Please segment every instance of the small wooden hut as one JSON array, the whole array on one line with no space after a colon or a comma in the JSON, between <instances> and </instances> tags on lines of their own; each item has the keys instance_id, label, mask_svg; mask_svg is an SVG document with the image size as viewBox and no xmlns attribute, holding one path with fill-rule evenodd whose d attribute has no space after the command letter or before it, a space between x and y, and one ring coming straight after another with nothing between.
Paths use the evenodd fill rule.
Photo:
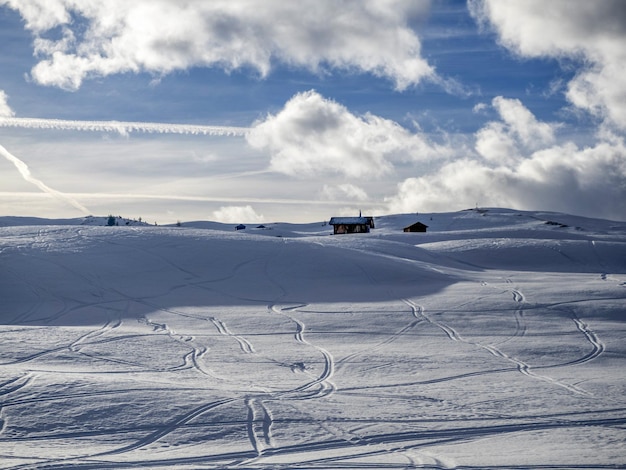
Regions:
<instances>
[{"instance_id":1,"label":"small wooden hut","mask_svg":"<svg viewBox=\"0 0 626 470\"><path fill-rule=\"evenodd\" d=\"M406 232L426 232L428 227L428 226L420 222L417 222L413 224L404 228L403 231Z\"/></svg>"},{"instance_id":2,"label":"small wooden hut","mask_svg":"<svg viewBox=\"0 0 626 470\"><path fill-rule=\"evenodd\" d=\"M333 226L333 234L363 233L368 233L373 225L373 218L369 217L332 217L328 224Z\"/></svg>"}]
</instances>

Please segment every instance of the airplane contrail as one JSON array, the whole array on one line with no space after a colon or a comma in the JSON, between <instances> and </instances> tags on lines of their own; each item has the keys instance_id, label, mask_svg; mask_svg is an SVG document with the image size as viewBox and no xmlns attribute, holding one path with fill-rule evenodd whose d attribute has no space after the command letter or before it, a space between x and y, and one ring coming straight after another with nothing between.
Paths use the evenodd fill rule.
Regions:
<instances>
[{"instance_id":1,"label":"airplane contrail","mask_svg":"<svg viewBox=\"0 0 626 470\"><path fill-rule=\"evenodd\" d=\"M0 153L9 161L14 164L21 175L26 181L35 185L44 192L49 194L58 199L67 202L87 215L91 214L89 210L72 197L65 194L48 186L40 180L32 176L27 164L7 151L1 144L0 146Z\"/></svg>"},{"instance_id":2,"label":"airplane contrail","mask_svg":"<svg viewBox=\"0 0 626 470\"><path fill-rule=\"evenodd\" d=\"M117 132L124 135L134 132L173 134L185 134L219 136L245 136L251 129L246 127L216 126L182 124L139 122L109 121L86 121L32 118L0 117L0 127L34 128L39 129L66 130L101 132Z\"/></svg>"},{"instance_id":3,"label":"airplane contrail","mask_svg":"<svg viewBox=\"0 0 626 470\"><path fill-rule=\"evenodd\" d=\"M151 194L129 193L72 193L71 196L75 196L83 199L100 200L105 200L109 199L113 200L120 199L127 200L131 199L138 200L161 200L178 201L201 202L236 203L275 204L308 205L313 204L327 206L344 206L348 203L344 200L325 200L273 198L213 196L184 196L172 194ZM358 203L371 207L387 207L387 203L374 201L362 201ZM12 197L18 195L24 195L25 193L5 192L0 192L0 197ZM26 194L30 195L34 193L26 193Z\"/></svg>"}]
</instances>

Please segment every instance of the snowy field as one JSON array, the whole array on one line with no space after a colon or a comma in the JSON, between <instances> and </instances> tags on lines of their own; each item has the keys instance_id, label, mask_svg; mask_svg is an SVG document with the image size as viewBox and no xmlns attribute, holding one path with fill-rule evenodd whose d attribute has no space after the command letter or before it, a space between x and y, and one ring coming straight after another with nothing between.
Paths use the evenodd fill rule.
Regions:
<instances>
[{"instance_id":1,"label":"snowy field","mask_svg":"<svg viewBox=\"0 0 626 470\"><path fill-rule=\"evenodd\" d=\"M626 468L626 223L582 218L560 214L491 209L442 214L399 215L375 218L377 227L368 234L330 236L331 226L275 224L235 231L234 226L203 222L174 227L136 225L104 226L104 217L57 221L0 217L0 467L6 469L124 469L128 468L233 469L589 469ZM403 233L401 228L419 220L429 226L428 233Z\"/></svg>"}]
</instances>

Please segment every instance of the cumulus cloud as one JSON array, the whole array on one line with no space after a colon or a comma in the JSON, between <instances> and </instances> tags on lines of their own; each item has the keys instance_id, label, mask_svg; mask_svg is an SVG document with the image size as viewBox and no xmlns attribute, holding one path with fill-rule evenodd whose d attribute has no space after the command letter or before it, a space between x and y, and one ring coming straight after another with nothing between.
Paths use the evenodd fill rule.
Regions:
<instances>
[{"instance_id":1,"label":"cumulus cloud","mask_svg":"<svg viewBox=\"0 0 626 470\"><path fill-rule=\"evenodd\" d=\"M194 66L216 66L228 71L248 67L266 77L275 61L317 72L338 69L368 73L391 80L397 90L402 90L427 78L434 78L434 70L421 56L421 42L408 24L411 19L428 14L429 0L367 0L351 2L337 2L333 0L304 0L297 2L278 0L264 0L261 8L256 0L133 0L0 0L0 4L18 10L35 37L35 51L40 60L30 73L37 83L73 90L78 89L85 78L120 73L145 71L160 75Z\"/></svg>"},{"instance_id":2,"label":"cumulus cloud","mask_svg":"<svg viewBox=\"0 0 626 470\"><path fill-rule=\"evenodd\" d=\"M225 206L213 212L213 219L216 221L226 223L259 223L264 221L263 215L257 214L255 210L249 205L244 206Z\"/></svg>"},{"instance_id":3,"label":"cumulus cloud","mask_svg":"<svg viewBox=\"0 0 626 470\"><path fill-rule=\"evenodd\" d=\"M295 95L277 115L268 115L264 120L257 122L246 136L248 142L253 148L270 151L271 155L270 168L275 171L297 177L334 173L356 178L363 177L376 177L393 172L393 160L408 161L440 157L447 149L431 144L423 135L411 133L394 121L382 118L368 113L363 116L355 116L345 106L323 97L313 90Z\"/></svg>"},{"instance_id":4,"label":"cumulus cloud","mask_svg":"<svg viewBox=\"0 0 626 470\"><path fill-rule=\"evenodd\" d=\"M567 86L566 96L572 104L622 129L626 129L626 50L626 3L621 0L599 0L591 2L581 1L573 3L569 0L523 0L470 0L470 11L481 24L491 26L496 32L502 45L523 57L537 57L570 58L579 61L584 65Z\"/></svg>"},{"instance_id":5,"label":"cumulus cloud","mask_svg":"<svg viewBox=\"0 0 626 470\"><path fill-rule=\"evenodd\" d=\"M486 159L495 163L510 164L518 160L522 155L522 150L533 150L542 148L553 143L555 139L554 133L558 125L538 121L532 113L524 106L520 100L497 97L492 100L492 105L500 116L501 121L494 121L487 124L477 132L475 146L477 153Z\"/></svg>"},{"instance_id":6,"label":"cumulus cloud","mask_svg":"<svg viewBox=\"0 0 626 470\"><path fill-rule=\"evenodd\" d=\"M400 183L396 195L387 199L390 212L440 211L455 210L471 207L475 205L554 210L591 216L623 220L626 215L626 143L623 137L604 131L594 144L582 147L570 141L555 142L554 125L538 121L519 101L496 98L493 103L502 120L488 123L475 134L476 154L447 163L431 174L407 179Z\"/></svg>"},{"instance_id":7,"label":"cumulus cloud","mask_svg":"<svg viewBox=\"0 0 626 470\"><path fill-rule=\"evenodd\" d=\"M8 101L8 97L6 94L3 90L0 90L0 118L5 117L10 117L14 116L14 112L13 111L8 104L7 99Z\"/></svg>"},{"instance_id":8,"label":"cumulus cloud","mask_svg":"<svg viewBox=\"0 0 626 470\"><path fill-rule=\"evenodd\" d=\"M391 212L438 211L457 210L472 207L476 204L486 206L511 207L530 210L545 209L605 218L623 220L626 213L626 148L622 141L616 144L601 143L596 146L580 149L571 143L537 152L517 166L488 167L474 160L464 159L448 164L432 175L407 179L399 184L397 194L388 200Z\"/></svg>"},{"instance_id":9,"label":"cumulus cloud","mask_svg":"<svg viewBox=\"0 0 626 470\"><path fill-rule=\"evenodd\" d=\"M499 96L493 99L492 103L495 108L506 125L510 133L517 137L520 142L527 147L539 147L551 144L554 140L554 134L555 126L543 122L539 122L531 112L517 99L507 99Z\"/></svg>"}]
</instances>

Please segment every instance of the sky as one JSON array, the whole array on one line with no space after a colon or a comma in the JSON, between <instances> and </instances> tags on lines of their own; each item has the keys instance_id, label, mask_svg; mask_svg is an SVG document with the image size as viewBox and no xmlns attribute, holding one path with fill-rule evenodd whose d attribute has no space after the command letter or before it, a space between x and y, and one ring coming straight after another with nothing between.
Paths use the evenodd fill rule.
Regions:
<instances>
[{"instance_id":1,"label":"sky","mask_svg":"<svg viewBox=\"0 0 626 470\"><path fill-rule=\"evenodd\" d=\"M61 218L114 214L160 224L197 220L239 223L327 221L331 216L454 211L478 206L551 211L626 221L626 2L615 0L501 0L441 1L407 0L303 0L298 2L241 0L0 0L0 177L0 214Z\"/></svg>"}]
</instances>

